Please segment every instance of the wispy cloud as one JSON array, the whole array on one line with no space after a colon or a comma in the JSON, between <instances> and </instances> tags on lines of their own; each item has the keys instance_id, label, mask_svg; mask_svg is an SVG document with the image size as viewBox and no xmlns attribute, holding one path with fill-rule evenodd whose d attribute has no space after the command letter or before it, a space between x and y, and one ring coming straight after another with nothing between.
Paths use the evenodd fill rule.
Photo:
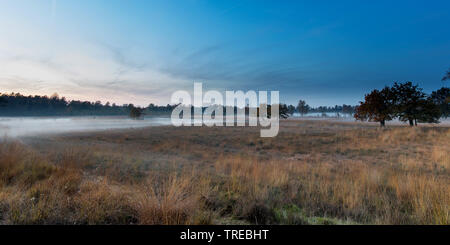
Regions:
<instances>
[{"instance_id":1,"label":"wispy cloud","mask_svg":"<svg viewBox=\"0 0 450 245\"><path fill-rule=\"evenodd\" d=\"M172 77L149 66L135 62L120 49L109 45L101 45L90 43L85 43L72 47L63 46L64 48L40 46L40 49L51 49L43 56L32 52L33 47L20 53L16 51L0 57L0 85L5 92L19 92L29 94L50 94L55 92L73 99L82 99L89 100L96 99L121 103L145 104L150 102L157 103L165 103L170 99L171 92L186 86L186 81ZM10 43L8 47L14 47Z\"/></svg>"}]
</instances>

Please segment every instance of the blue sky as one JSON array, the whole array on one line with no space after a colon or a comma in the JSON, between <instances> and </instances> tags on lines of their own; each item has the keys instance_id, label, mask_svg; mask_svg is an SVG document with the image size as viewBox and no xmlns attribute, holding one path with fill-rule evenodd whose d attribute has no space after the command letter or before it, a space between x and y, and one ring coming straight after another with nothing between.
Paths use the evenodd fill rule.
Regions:
<instances>
[{"instance_id":1,"label":"blue sky","mask_svg":"<svg viewBox=\"0 0 450 245\"><path fill-rule=\"evenodd\" d=\"M395 81L412 81L419 84L428 92L447 85L440 80L450 65L450 1L261 1L214 1L194 0L178 1L66 0L0 0L0 92L18 92L26 94L51 94L56 92L71 99L96 100L143 105L151 103L168 104L172 92L181 89L191 90L194 82L203 82L205 89L234 90L279 90L282 102L295 104L301 98L313 105L357 104L370 89L380 88Z\"/></svg>"}]
</instances>

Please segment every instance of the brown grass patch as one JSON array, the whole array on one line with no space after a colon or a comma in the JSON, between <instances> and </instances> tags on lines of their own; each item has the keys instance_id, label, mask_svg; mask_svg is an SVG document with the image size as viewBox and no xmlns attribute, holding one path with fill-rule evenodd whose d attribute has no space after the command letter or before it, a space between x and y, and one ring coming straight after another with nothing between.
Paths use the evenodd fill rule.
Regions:
<instances>
[{"instance_id":1,"label":"brown grass patch","mask_svg":"<svg viewBox=\"0 0 450 245\"><path fill-rule=\"evenodd\" d=\"M422 127L418 128L396 127L381 129L363 124L288 121L283 123L279 137L268 139L260 138L256 128L182 128L164 127L49 137L41 144L38 138L23 139L25 143L6 141L0 142L0 222L6 224L256 224L450 224L450 218L450 159L450 129L443 127Z\"/></svg>"}]
</instances>

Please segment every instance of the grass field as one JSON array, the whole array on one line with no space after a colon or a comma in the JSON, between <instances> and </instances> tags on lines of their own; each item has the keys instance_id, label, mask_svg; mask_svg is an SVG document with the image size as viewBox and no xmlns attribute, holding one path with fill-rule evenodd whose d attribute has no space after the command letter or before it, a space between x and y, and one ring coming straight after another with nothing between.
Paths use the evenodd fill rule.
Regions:
<instances>
[{"instance_id":1,"label":"grass field","mask_svg":"<svg viewBox=\"0 0 450 245\"><path fill-rule=\"evenodd\" d=\"M134 129L23 138L19 140L4 139L0 145L0 223L5 224L450 224L450 127L413 127L393 126L383 129L373 124L288 120L281 123L280 134L274 138L259 138L259 128L239 127L186 127L178 128L167 126Z\"/></svg>"}]
</instances>

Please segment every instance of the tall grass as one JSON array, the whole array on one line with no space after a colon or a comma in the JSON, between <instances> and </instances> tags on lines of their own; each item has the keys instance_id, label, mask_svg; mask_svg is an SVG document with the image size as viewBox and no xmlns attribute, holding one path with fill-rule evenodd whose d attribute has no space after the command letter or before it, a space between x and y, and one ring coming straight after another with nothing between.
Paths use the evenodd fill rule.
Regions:
<instances>
[{"instance_id":1,"label":"tall grass","mask_svg":"<svg viewBox=\"0 0 450 245\"><path fill-rule=\"evenodd\" d=\"M122 150L118 150L111 145L100 144L95 147L87 148L74 143L63 149L40 151L33 147L12 141L0 142L0 223L7 224L253 224L450 224L450 187L449 168L450 130L429 128L398 128L383 130L375 128L351 128L327 124L322 127L308 125L285 125L278 139L261 140L244 130L230 136L225 129L201 129L193 134L177 129L176 134L184 133L187 139L174 141L168 135L151 134L159 139L148 148L140 140L148 136L139 132L134 135L127 133L129 143L118 141ZM220 137L229 144L226 149L220 142L205 143L212 135ZM104 139L113 143L120 134ZM184 150L180 153L173 145L182 146ZM194 162L199 164L187 164L182 159ZM66 138L65 142L76 141Z\"/></svg>"}]
</instances>

